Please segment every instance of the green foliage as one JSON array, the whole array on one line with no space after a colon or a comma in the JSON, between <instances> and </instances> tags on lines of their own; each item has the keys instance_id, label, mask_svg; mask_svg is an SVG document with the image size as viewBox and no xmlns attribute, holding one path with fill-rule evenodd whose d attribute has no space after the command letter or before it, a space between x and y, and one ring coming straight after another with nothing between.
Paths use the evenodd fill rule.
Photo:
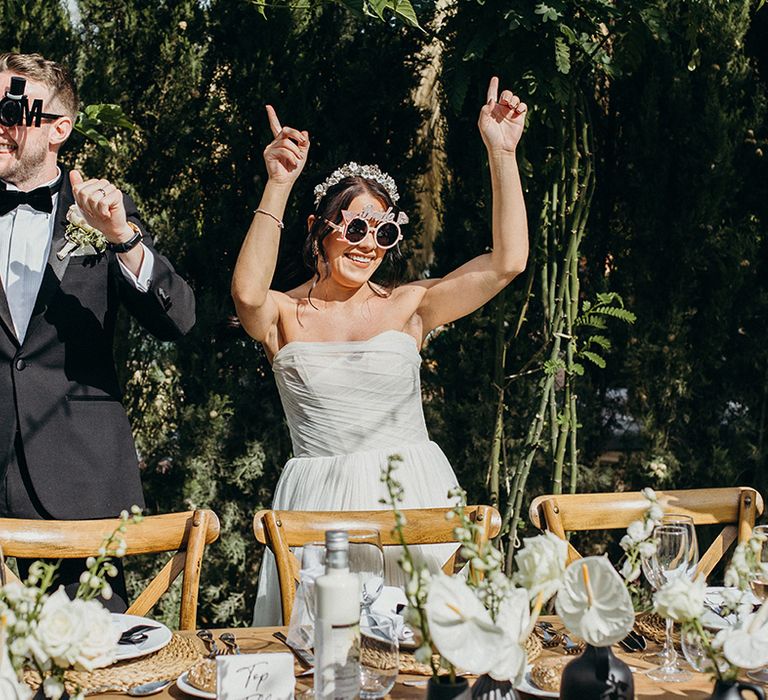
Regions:
<instances>
[{"instance_id":1,"label":"green foliage","mask_svg":"<svg viewBox=\"0 0 768 700\"><path fill-rule=\"evenodd\" d=\"M134 130L135 126L125 115L121 106L113 104L94 104L86 106L78 115L75 123L74 129L85 137L95 142L100 146L106 148L115 148L102 132L105 127L116 129Z\"/></svg>"}]
</instances>

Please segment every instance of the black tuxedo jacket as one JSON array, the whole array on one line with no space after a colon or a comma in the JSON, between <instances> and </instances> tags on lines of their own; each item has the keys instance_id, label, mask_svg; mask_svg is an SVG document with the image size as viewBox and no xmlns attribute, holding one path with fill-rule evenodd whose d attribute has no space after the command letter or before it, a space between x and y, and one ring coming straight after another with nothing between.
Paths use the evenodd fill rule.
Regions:
<instances>
[{"instance_id":1,"label":"black tuxedo jacket","mask_svg":"<svg viewBox=\"0 0 768 700\"><path fill-rule=\"evenodd\" d=\"M177 275L168 260L156 252L139 219L136 207L129 197L124 198L128 216L145 234L143 242L154 254L154 266L148 292L139 292L122 274L115 254L58 259L56 255L63 245L67 211L74 200L67 171L63 173L50 254L25 340L20 344L16 337L4 289L0 286L0 478L4 479L7 465L15 458L14 438L19 431L30 476L38 500L53 518L68 519L111 517L134 504L144 505L137 456L127 416L122 405L113 354L113 336L118 307L122 302L143 327L161 340L173 340L185 334L195 323L194 296L188 285Z\"/></svg>"}]
</instances>

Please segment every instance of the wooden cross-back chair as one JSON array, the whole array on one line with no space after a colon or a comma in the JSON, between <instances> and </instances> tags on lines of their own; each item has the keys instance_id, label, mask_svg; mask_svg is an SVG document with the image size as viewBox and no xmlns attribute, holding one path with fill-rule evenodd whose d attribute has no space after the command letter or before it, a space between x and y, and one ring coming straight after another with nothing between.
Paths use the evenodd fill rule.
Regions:
<instances>
[{"instance_id":1,"label":"wooden cross-back chair","mask_svg":"<svg viewBox=\"0 0 768 700\"><path fill-rule=\"evenodd\" d=\"M666 514L683 514L691 517L695 525L725 525L708 549L700 558L698 572L708 576L735 540L741 542L749 538L757 516L763 513L764 506L762 497L755 489L748 487L718 488L663 491L656 492L660 504ZM530 507L530 517L535 526L549 531L567 541L566 532L624 529L633 521L641 519L649 503L639 491L618 493L608 493L545 495L535 498ZM569 563L582 556L568 543Z\"/></svg>"},{"instance_id":2,"label":"wooden cross-back chair","mask_svg":"<svg viewBox=\"0 0 768 700\"><path fill-rule=\"evenodd\" d=\"M127 610L128 614L144 616L154 606L179 575L183 574L179 630L195 630L200 570L206 545L215 541L219 535L219 522L215 513L209 509L148 516L138 523L129 523L125 532L126 556L141 554L155 554L174 551L173 555ZM82 520L78 521L30 520L0 518L0 544L5 555L23 558L73 559L96 556L105 539L117 527L118 519ZM6 568L8 579L15 579L14 574Z\"/></svg>"},{"instance_id":3,"label":"wooden cross-back chair","mask_svg":"<svg viewBox=\"0 0 768 700\"><path fill-rule=\"evenodd\" d=\"M280 590L283 619L286 625L290 619L300 572L300 563L290 548L324 540L325 530L342 529L352 531L366 529L377 529L384 547L400 545L393 531L395 523L393 511L387 510L365 511L284 511L262 510L255 514L253 524L254 533L257 541L268 546L275 556ZM403 509L406 522L403 529L406 544L413 545L445 544L458 542L452 532L458 523L445 517L450 508L429 508L425 509ZM470 505L465 508L466 515L475 523L481 526L478 542L488 541L499 533L501 525L500 514L494 507L482 505ZM443 568L448 573L453 573L455 554L446 563Z\"/></svg>"}]
</instances>

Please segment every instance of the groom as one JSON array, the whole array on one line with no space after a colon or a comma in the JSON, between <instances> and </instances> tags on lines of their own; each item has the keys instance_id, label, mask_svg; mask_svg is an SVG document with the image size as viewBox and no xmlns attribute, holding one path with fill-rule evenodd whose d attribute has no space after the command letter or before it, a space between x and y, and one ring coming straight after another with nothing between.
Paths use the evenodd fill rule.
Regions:
<instances>
[{"instance_id":1,"label":"groom","mask_svg":"<svg viewBox=\"0 0 768 700\"><path fill-rule=\"evenodd\" d=\"M58 152L71 134L78 109L77 90L65 68L36 54L0 53L0 368L0 479L0 517L43 519L80 519L112 517L134 504L144 504L135 446L121 397L113 355L113 338L118 307L122 304L145 329L161 340L174 340L188 332L194 323L194 296L188 285L154 248L132 200L106 179L84 180L78 171L68 172L57 165ZM99 254L92 248L66 245L67 212L76 202L88 224L104 233L107 249ZM78 578L83 566L80 561L61 576Z\"/></svg>"}]
</instances>

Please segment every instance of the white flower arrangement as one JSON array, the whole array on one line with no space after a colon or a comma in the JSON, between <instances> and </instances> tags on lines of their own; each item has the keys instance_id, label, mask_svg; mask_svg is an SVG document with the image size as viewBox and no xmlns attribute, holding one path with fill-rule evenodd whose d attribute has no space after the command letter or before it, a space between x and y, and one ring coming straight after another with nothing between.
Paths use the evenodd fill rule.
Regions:
<instances>
[{"instance_id":1,"label":"white flower arrangement","mask_svg":"<svg viewBox=\"0 0 768 700\"><path fill-rule=\"evenodd\" d=\"M718 680L729 681L737 678L741 669L755 669L768 665L768 605L762 605L756 614L737 615L737 623L715 633L704 627L702 617L705 611L706 584L702 576L692 583L682 578L669 581L654 594L654 610L680 624L685 647L696 650L701 658L693 659L690 654L685 654L696 670L710 673ZM734 588L732 609L737 610L748 593L751 579L766 573L765 564L761 564L756 557L765 539L762 535L753 535L749 540L738 545L724 578L725 584Z\"/></svg>"},{"instance_id":2,"label":"white flower arrangement","mask_svg":"<svg viewBox=\"0 0 768 700\"><path fill-rule=\"evenodd\" d=\"M0 588L0 697L25 700L31 697L31 690L21 679L24 668L32 668L42 677L44 696L52 700L57 700L65 693L64 674L67 669L91 670L114 663L120 632L112 623L111 614L95 598L99 595L108 600L113 594L106 577L117 575L117 570L110 560L114 556L123 556L126 547L123 536L129 521L138 522L141 518L140 509L134 505L131 514L123 510L118 527L105 540L98 557L88 558L75 598L71 600L61 587L53 593L49 592L58 564L32 563L26 582L11 582ZM72 695L72 700L83 700L82 690Z\"/></svg>"},{"instance_id":3,"label":"white flower arrangement","mask_svg":"<svg viewBox=\"0 0 768 700\"><path fill-rule=\"evenodd\" d=\"M457 670L481 675L486 673L498 681L521 682L527 663L525 643L546 600L558 590L565 568L567 549L565 542L545 536L527 539L516 559L522 579L536 586L536 590L531 596L531 589L517 587L503 572L504 556L490 543L478 544L477 531L480 526L472 522L465 513L466 497L461 489L454 489L449 495L458 501L449 516L459 520L454 532L461 545L460 554L484 577L440 574L431 576L424 567L416 567L402 533L405 519L398 506L403 500L403 489L393 475L401 457L390 456L382 477L390 497L381 501L393 509L396 523L395 529L403 546L401 566L410 579L405 589L408 602L407 618L422 642L415 655L417 660L431 665L434 677L444 667L454 679Z\"/></svg>"}]
</instances>

